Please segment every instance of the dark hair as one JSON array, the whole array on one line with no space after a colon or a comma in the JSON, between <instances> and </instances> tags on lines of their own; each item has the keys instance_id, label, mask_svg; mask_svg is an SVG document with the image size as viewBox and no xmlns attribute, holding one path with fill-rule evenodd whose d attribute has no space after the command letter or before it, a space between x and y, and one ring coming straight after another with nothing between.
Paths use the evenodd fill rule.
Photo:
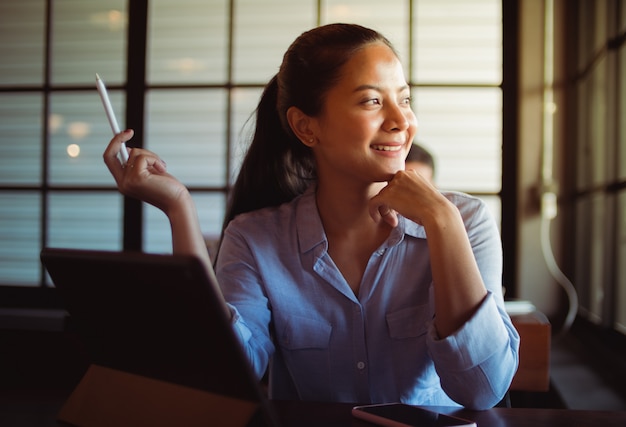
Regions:
<instances>
[{"instance_id":1,"label":"dark hair","mask_svg":"<svg viewBox=\"0 0 626 427\"><path fill-rule=\"evenodd\" d=\"M276 206L289 201L303 193L316 177L315 160L312 151L295 136L287 122L286 113L291 106L295 106L309 116L318 116L322 111L326 93L339 80L341 67L359 50L370 43L383 42L393 50L392 45L386 38L376 31L355 24L330 24L309 30L298 37L286 51L279 71L266 86L256 110L256 129L230 196L224 221L223 229L236 215L265 207Z\"/></svg>"},{"instance_id":2,"label":"dark hair","mask_svg":"<svg viewBox=\"0 0 626 427\"><path fill-rule=\"evenodd\" d=\"M429 166L435 176L435 163L433 155L427 150L422 146L416 143L413 143L410 149L406 159L407 162L411 161L425 164Z\"/></svg>"}]
</instances>

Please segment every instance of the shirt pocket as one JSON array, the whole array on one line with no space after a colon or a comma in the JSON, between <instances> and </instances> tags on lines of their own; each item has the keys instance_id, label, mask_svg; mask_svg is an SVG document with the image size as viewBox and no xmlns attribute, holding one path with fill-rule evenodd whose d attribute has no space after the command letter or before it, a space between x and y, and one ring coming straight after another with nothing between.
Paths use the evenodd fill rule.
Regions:
<instances>
[{"instance_id":1,"label":"shirt pocket","mask_svg":"<svg viewBox=\"0 0 626 427\"><path fill-rule=\"evenodd\" d=\"M284 322L282 330L278 334L277 338L280 346L287 350L325 349L329 346L332 329L332 326L326 322L316 319L297 316L292 316Z\"/></svg>"},{"instance_id":2,"label":"shirt pocket","mask_svg":"<svg viewBox=\"0 0 626 427\"><path fill-rule=\"evenodd\" d=\"M388 367L389 373L395 380L395 386L403 400L422 402L424 397L435 392L439 387L439 381L432 360L428 354L427 341L427 333L433 317L432 306L424 304L387 313L386 318L390 342L387 350L392 361ZM415 400L418 395L420 400Z\"/></svg>"},{"instance_id":3,"label":"shirt pocket","mask_svg":"<svg viewBox=\"0 0 626 427\"><path fill-rule=\"evenodd\" d=\"M386 319L389 335L393 339L403 339L416 338L426 334L431 320L434 317L430 307L427 303L419 306L409 307L386 314Z\"/></svg>"},{"instance_id":4,"label":"shirt pocket","mask_svg":"<svg viewBox=\"0 0 626 427\"><path fill-rule=\"evenodd\" d=\"M318 319L295 316L291 316L283 321L276 338L286 370L290 375L291 381L297 392L298 398L304 400L312 400L329 396L333 387L330 364L330 343L332 331L332 326L328 323Z\"/></svg>"}]
</instances>

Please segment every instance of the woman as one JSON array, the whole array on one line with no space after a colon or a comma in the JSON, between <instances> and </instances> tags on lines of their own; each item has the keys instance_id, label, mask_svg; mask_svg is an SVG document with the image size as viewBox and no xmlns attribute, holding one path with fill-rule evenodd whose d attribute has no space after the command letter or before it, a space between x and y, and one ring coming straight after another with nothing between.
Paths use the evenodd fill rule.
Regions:
<instances>
[{"instance_id":1,"label":"woman","mask_svg":"<svg viewBox=\"0 0 626 427\"><path fill-rule=\"evenodd\" d=\"M417 130L417 121L411 109L409 91L397 53L380 33L355 25L332 24L303 33L286 52L280 70L265 89L257 110L257 127L229 203L216 271L223 293L230 306L234 328L259 379L268 371L270 398L375 403L399 401L423 405L460 405L478 410L498 404L507 391L517 366L518 336L504 310L501 288L501 249L497 227L481 201L461 193L441 193L415 171L404 171L404 161ZM121 143L133 135L127 130L113 138L103 157L122 192L158 206L171 220L174 253L193 254L210 263L189 191L166 171L165 165L154 153L132 148L127 168L121 168L115 157Z\"/></svg>"}]
</instances>

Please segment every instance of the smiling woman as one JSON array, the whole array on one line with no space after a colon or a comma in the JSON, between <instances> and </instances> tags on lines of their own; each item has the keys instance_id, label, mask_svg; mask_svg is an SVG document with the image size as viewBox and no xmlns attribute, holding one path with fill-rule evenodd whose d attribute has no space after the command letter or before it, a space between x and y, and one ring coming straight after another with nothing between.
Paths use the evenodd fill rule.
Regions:
<instances>
[{"instance_id":1,"label":"smiling woman","mask_svg":"<svg viewBox=\"0 0 626 427\"><path fill-rule=\"evenodd\" d=\"M482 201L463 193L441 192L414 171L404 171L404 160L418 128L402 66L390 42L378 32L356 24L329 24L304 32L288 48L278 72L266 86L256 111L256 128L233 189L216 264L216 274L231 313L233 327L259 380L268 372L270 398L354 402L401 402L425 405L460 405L481 410L497 404L507 391L517 367L519 337L505 311L502 290L502 252L496 224ZM164 212L170 223L174 253L195 255L212 268L189 190L169 172L158 154L141 148L130 149L129 168L122 168L116 158L121 145L134 135L129 129L113 137L103 157L122 194L148 202Z\"/></svg>"},{"instance_id":2,"label":"smiling woman","mask_svg":"<svg viewBox=\"0 0 626 427\"><path fill-rule=\"evenodd\" d=\"M340 327L360 309L381 329L373 332L396 359L404 356L403 339L422 340L435 351L446 345L449 326L468 315L460 304L455 319L438 316L435 328L426 291L439 267L432 268L429 257L420 257L418 265L393 258L407 246L410 257L447 249L437 246L428 249L422 227L434 227L431 236L439 237L428 213L408 210L402 198L418 188L421 196L432 199L441 220L459 221L451 205L467 207L459 211L463 219L477 202L465 196L440 198L425 183L406 173L392 171L411 134L407 85L415 96L412 105L423 124L419 132L442 160L441 179L447 188L458 188L497 199L500 188L501 39L501 0L391 0L384 2L369 0L210 0L176 0L88 2L73 0L26 0L0 3L0 25L7 33L0 41L0 193L0 279L4 295L24 295L15 305L51 304L51 299L31 295L49 295L49 283L37 260L42 246L142 250L156 252L179 251L181 240L172 240L167 216L155 208L121 196L101 162L102 145L110 131L93 83L94 72L106 79L121 128L136 128L135 144L163 155L170 172L179 177L194 199L199 223L187 222L207 234L220 234L227 199L249 140L242 128L256 125L254 118L248 121L267 82L275 75L288 43L307 29L331 22L353 21L375 29L393 41L403 65L402 82L395 57L386 50L394 77L388 88L379 81L343 82L341 87L366 87L357 121L344 110L341 116L359 124L359 141L333 156L339 140L322 126L339 126L330 117L295 104L314 126L313 141L297 140L297 149L317 155L304 164L292 162L297 199L310 205L302 212L298 245L268 246L269 241L254 241L255 253L267 255L268 266L281 266L289 255L310 266L258 272L257 282L246 276L242 288L259 292L259 281L275 284L255 304L272 294L280 319L302 318L298 325L317 332L309 340L278 328L276 344L263 334L258 336L263 345L279 345L272 373L277 382L276 395L290 389L281 352L307 367L306 357L329 343L334 351L348 355L340 341L343 334L362 338L364 324L356 322L352 331ZM304 384L300 392L338 393L331 399L350 399L381 379L378 374L394 364L378 352L369 359L366 339L361 338L351 361L341 360L328 368L349 378L350 390L332 387L315 381L300 375L292 383ZM423 374L396 372L407 394L399 397L413 401L415 384L436 389L430 396L443 396L430 358L425 355L422 367L402 364ZM227 258L237 260L240 239L234 226L220 253L221 272L229 292L235 295L239 281L229 277ZM500 286L497 268L485 267L484 258L500 259L501 253L476 255L484 287L467 301ZM495 243L497 232L486 209L480 207L480 222L488 231L476 230L470 245L483 238ZM400 292L400 272L417 266L421 272L410 295ZM287 283L304 283L313 278L312 294L281 293L280 273ZM285 221L274 229L254 228L259 238L284 235L291 222ZM499 306L499 293L484 298L487 319L499 319L489 310ZM252 324L262 324L267 311L259 310L244 316ZM390 383L380 386L382 395L364 397L373 400L389 398ZM80 144L80 157L68 158L68 143ZM253 348L254 360L263 370L263 350ZM470 406L485 403L468 401L463 391L452 397ZM376 191L393 172L392 184L375 198ZM443 383L450 395L461 389L447 378ZM317 162L321 169L319 193L307 184L317 180ZM41 288L22 293L15 292L15 285ZM369 49L362 58L338 54L370 64ZM89 123L89 132L75 128L76 123ZM489 326L507 325L505 317ZM328 291L332 299L314 293ZM355 222L345 220L358 212ZM382 121L378 128L363 128ZM436 341L430 331L441 333Z\"/></svg>"}]
</instances>

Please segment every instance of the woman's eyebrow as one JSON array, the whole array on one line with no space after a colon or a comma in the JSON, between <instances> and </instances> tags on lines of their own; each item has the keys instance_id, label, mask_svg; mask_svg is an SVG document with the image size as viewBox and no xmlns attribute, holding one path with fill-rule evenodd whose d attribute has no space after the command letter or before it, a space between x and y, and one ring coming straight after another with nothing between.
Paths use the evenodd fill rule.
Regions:
<instances>
[{"instance_id":1,"label":"woman's eyebrow","mask_svg":"<svg viewBox=\"0 0 626 427\"><path fill-rule=\"evenodd\" d=\"M379 86L367 84L363 84L365 85L361 85L354 89L355 94L357 92L368 90L374 90L379 92L383 92L383 89ZM399 87L398 86L397 92L399 93L409 89L409 86L410 85L406 84Z\"/></svg>"}]
</instances>

